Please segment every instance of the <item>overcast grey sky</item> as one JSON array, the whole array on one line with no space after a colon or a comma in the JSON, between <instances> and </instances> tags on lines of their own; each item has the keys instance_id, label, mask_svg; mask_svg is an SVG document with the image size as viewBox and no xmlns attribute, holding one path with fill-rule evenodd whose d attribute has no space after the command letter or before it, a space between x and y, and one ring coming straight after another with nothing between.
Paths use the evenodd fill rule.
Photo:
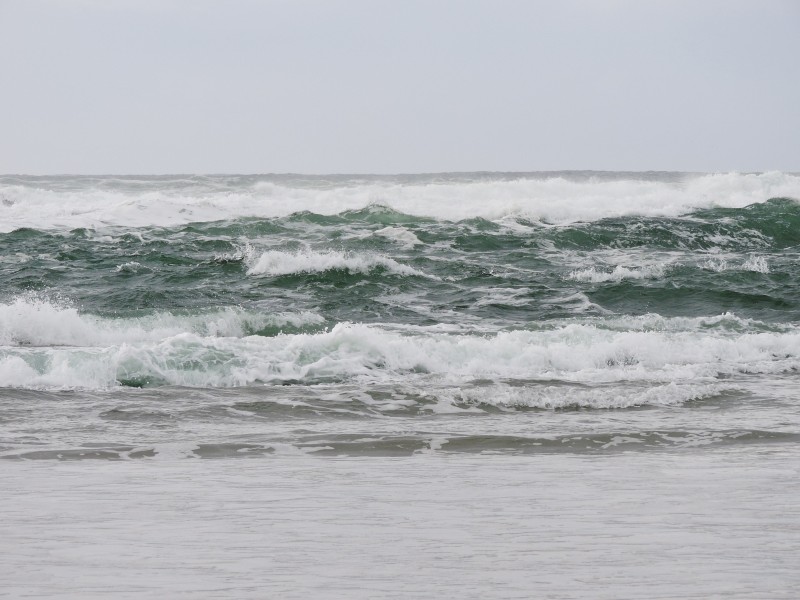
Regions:
<instances>
[{"instance_id":1,"label":"overcast grey sky","mask_svg":"<svg viewBox=\"0 0 800 600\"><path fill-rule=\"evenodd\" d=\"M232 172L375 173L492 170L598 169L607 170L800 170L800 0L722 1L310 0L0 0L0 173L189 173Z\"/></svg>"}]
</instances>

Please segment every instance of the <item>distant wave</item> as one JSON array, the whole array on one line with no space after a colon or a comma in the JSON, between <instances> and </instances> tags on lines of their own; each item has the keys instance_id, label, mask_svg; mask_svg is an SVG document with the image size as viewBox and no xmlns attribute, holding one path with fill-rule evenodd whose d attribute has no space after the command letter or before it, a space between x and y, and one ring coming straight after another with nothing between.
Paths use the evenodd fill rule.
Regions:
<instances>
[{"instance_id":1,"label":"distant wave","mask_svg":"<svg viewBox=\"0 0 800 600\"><path fill-rule=\"evenodd\" d=\"M3 178L0 188L0 231L5 232L20 228L56 229L162 226L233 219L243 217L276 218L303 211L324 215L336 215L377 205L408 215L454 221L478 217L493 220L514 217L555 224L563 224L625 216L679 216L698 209L717 207L738 208L776 198L800 198L800 176L776 172L757 174L722 174L688 175L665 181L628 173L618 178L603 177L571 179L568 175L543 177L521 175L517 178L476 178L442 182L410 179L404 183L366 177L339 181L336 185L319 186L280 184L270 181L229 184L222 180L202 189L190 184L150 187L138 179L135 185L101 186L96 180L75 178L66 185L47 184L37 179ZM406 244L415 242L402 232L390 229L381 234Z\"/></svg>"}]
</instances>

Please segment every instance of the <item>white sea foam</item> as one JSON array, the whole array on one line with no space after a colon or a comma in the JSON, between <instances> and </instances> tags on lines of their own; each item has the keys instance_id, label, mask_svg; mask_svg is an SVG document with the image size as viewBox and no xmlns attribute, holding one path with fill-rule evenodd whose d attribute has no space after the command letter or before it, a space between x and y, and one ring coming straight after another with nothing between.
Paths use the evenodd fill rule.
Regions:
<instances>
[{"instance_id":1,"label":"white sea foam","mask_svg":"<svg viewBox=\"0 0 800 600\"><path fill-rule=\"evenodd\" d=\"M765 256L752 255L741 263L736 262L734 257L720 258L712 258L705 261L700 266L707 270L721 272L733 270L748 271L766 274L770 272L769 264Z\"/></svg>"},{"instance_id":2,"label":"white sea foam","mask_svg":"<svg viewBox=\"0 0 800 600\"><path fill-rule=\"evenodd\" d=\"M249 264L248 275L268 275L275 276L304 273L319 273L335 270L344 270L353 273L368 273L376 269L381 268L392 273L401 275L430 277L424 273L387 257L369 253L345 253L336 251L318 252L308 250L300 252L290 252L271 250L262 253L256 257L246 259Z\"/></svg>"},{"instance_id":3,"label":"white sea foam","mask_svg":"<svg viewBox=\"0 0 800 600\"><path fill-rule=\"evenodd\" d=\"M707 270L718 272L723 272L729 270L729 264L727 260L720 258L712 258L705 261L701 264L701 267Z\"/></svg>"},{"instance_id":4,"label":"white sea foam","mask_svg":"<svg viewBox=\"0 0 800 600\"><path fill-rule=\"evenodd\" d=\"M770 272L769 264L764 256L759 256L751 255L742 265L742 269L744 270L766 274Z\"/></svg>"},{"instance_id":5,"label":"white sea foam","mask_svg":"<svg viewBox=\"0 0 800 600\"><path fill-rule=\"evenodd\" d=\"M266 181L247 186L213 185L203 189L187 185L183 187L146 188L142 191L118 191L89 187L45 188L35 181L0 185L0 231L10 231L22 227L47 228L172 226L192 222L223 220L240 217L278 217L301 211L330 215L381 204L406 214L452 221L478 217L500 221L509 216L557 224L631 215L658 216L678 216L699 208L718 207L742 207L776 197L800 198L800 176L777 172L759 174L715 174L687 176L670 181L642 178L574 180L565 175L547 178L522 176L512 180L484 179L442 183L391 183L368 179L343 181L339 185L324 187L283 186Z\"/></svg>"},{"instance_id":6,"label":"white sea foam","mask_svg":"<svg viewBox=\"0 0 800 600\"><path fill-rule=\"evenodd\" d=\"M641 315L625 315L601 318L600 317L586 318L577 321L574 319L549 322L550 328L559 328L572 324L576 324L623 332L629 331L682 333L697 333L717 331L723 336L725 332L740 333L757 333L766 332L789 333L797 330L794 325L763 322L753 319L739 317L733 313L727 312L719 315L706 317L665 317L661 315L652 313Z\"/></svg>"},{"instance_id":7,"label":"white sea foam","mask_svg":"<svg viewBox=\"0 0 800 600\"><path fill-rule=\"evenodd\" d=\"M592 384L626 382L682 383L711 383L717 376L745 373L773 373L800 368L800 330L741 332L722 328L708 329L699 324L684 331L623 331L586 324L573 324L549 330L501 332L495 335L461 335L449 333L404 334L376 326L343 323L326 332L265 337L213 337L184 332L155 341L147 339L88 348L40 348L12 347L0 350L0 385L19 387L68 387L107 388L121 381L143 384L213 387L299 381L310 382L357 380L391 383L416 379L461 385L474 380L559 381Z\"/></svg>"},{"instance_id":8,"label":"white sea foam","mask_svg":"<svg viewBox=\"0 0 800 600\"><path fill-rule=\"evenodd\" d=\"M250 332L265 328L298 327L321 324L325 321L320 315L310 312L264 312L248 311L238 308L227 308L188 315L177 315L167 312L159 312L143 317L120 319L108 319L80 313L76 308L41 298L24 296L5 304L0 304L0 345L67 346L102 347L117 344L126 344L160 340L183 333L193 333L204 336L242 337Z\"/></svg>"},{"instance_id":9,"label":"white sea foam","mask_svg":"<svg viewBox=\"0 0 800 600\"><path fill-rule=\"evenodd\" d=\"M144 267L138 262L134 261L131 261L115 266L115 272L134 273L132 274L138 273L143 270L150 270L146 267Z\"/></svg>"},{"instance_id":10,"label":"white sea foam","mask_svg":"<svg viewBox=\"0 0 800 600\"><path fill-rule=\"evenodd\" d=\"M406 249L411 249L418 245L423 244L414 233L403 227L388 226L374 232L374 234L390 240L402 247Z\"/></svg>"},{"instance_id":11,"label":"white sea foam","mask_svg":"<svg viewBox=\"0 0 800 600\"><path fill-rule=\"evenodd\" d=\"M33 258L31 256L21 252L17 252L10 254L0 255L0 264L22 264L28 262Z\"/></svg>"},{"instance_id":12,"label":"white sea foam","mask_svg":"<svg viewBox=\"0 0 800 600\"><path fill-rule=\"evenodd\" d=\"M462 405L490 405L502 408L525 408L560 409L573 407L592 408L626 408L645 405L654 406L666 406L682 404L688 401L710 397L731 389L730 385L714 383L706 384L678 384L673 382L642 388L638 386L632 389L621 387L594 387L578 388L563 385L515 386L500 384L485 387L461 388L447 392L438 392L437 396L451 404ZM433 409L435 413L439 407Z\"/></svg>"},{"instance_id":13,"label":"white sea foam","mask_svg":"<svg viewBox=\"0 0 800 600\"><path fill-rule=\"evenodd\" d=\"M516 288L494 287L481 290L481 296L475 304L475 306L489 306L499 304L510 306L527 306L531 301L529 290Z\"/></svg>"},{"instance_id":14,"label":"white sea foam","mask_svg":"<svg viewBox=\"0 0 800 600\"><path fill-rule=\"evenodd\" d=\"M585 269L572 271L568 277L573 280L596 283L607 282L619 282L626 279L655 279L663 277L665 272L665 266L658 264L635 268L631 268L620 265L615 266L613 270L607 271L592 267Z\"/></svg>"}]
</instances>

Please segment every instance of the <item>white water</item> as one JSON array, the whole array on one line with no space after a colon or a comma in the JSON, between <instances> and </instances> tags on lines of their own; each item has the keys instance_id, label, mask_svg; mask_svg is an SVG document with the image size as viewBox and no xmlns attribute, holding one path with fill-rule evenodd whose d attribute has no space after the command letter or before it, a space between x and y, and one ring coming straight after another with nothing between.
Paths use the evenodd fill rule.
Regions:
<instances>
[{"instance_id":1,"label":"white water","mask_svg":"<svg viewBox=\"0 0 800 600\"><path fill-rule=\"evenodd\" d=\"M789 325L775 327L725 314L714 318L613 317L552 324L544 329L472 334L437 329L341 323L325 332L302 334L283 334L272 337L246 335L248 330L264 327L319 325L322 318L312 313L257 314L231 309L190 316L164 313L133 319L103 319L38 299L19 298L0 309L0 387L44 389L108 389L125 380L152 385L176 385L198 387L224 387L292 381L314 382L355 380L385 384L408 382L419 387L465 385L474 380L557 381L596 385L618 382L645 382L680 386L633 396L615 392L607 398L591 391L584 399L572 392L559 399L538 387L531 392L500 387L486 393L489 402L551 407L566 403L590 406L621 406L674 403L706 393L694 391L687 396L687 383L710 383L720 375L729 376L744 373L777 373L800 368L800 329Z\"/></svg>"},{"instance_id":2,"label":"white water","mask_svg":"<svg viewBox=\"0 0 800 600\"><path fill-rule=\"evenodd\" d=\"M412 249L418 245L422 245L422 243L414 233L403 227L398 227L390 226L377 230L372 234L383 237L392 241L402 248L407 249Z\"/></svg>"},{"instance_id":3,"label":"white water","mask_svg":"<svg viewBox=\"0 0 800 600\"><path fill-rule=\"evenodd\" d=\"M575 280L596 283L613 281L618 282L627 279L655 279L663 277L666 269L664 265L658 265L646 266L638 268L630 268L620 265L616 265L610 272L592 267L585 269L572 271L569 275L569 278Z\"/></svg>"},{"instance_id":4,"label":"white water","mask_svg":"<svg viewBox=\"0 0 800 600\"><path fill-rule=\"evenodd\" d=\"M88 187L80 190L39 187L36 183L0 185L0 231L6 232L23 227L62 229L83 228L165 226L247 217L278 217L301 211L329 215L381 205L406 214L446 220L459 220L476 217L498 220L511 216L558 224L632 215L655 216L678 216L699 208L720 207L742 207L777 197L800 198L800 176L777 172L759 174L723 174L687 175L677 182L640 179L574 181L565 177L533 178L521 175L519 179L440 183L391 183L376 181L347 182L333 187L289 187L266 181L244 186L198 190L189 186L183 191L168 190L118 191Z\"/></svg>"},{"instance_id":5,"label":"white water","mask_svg":"<svg viewBox=\"0 0 800 600\"><path fill-rule=\"evenodd\" d=\"M713 271L720 272L735 270L747 271L765 274L770 273L770 267L767 258L763 256L752 255L744 261L737 261L733 258L723 257L710 258L701 264L702 268Z\"/></svg>"}]
</instances>

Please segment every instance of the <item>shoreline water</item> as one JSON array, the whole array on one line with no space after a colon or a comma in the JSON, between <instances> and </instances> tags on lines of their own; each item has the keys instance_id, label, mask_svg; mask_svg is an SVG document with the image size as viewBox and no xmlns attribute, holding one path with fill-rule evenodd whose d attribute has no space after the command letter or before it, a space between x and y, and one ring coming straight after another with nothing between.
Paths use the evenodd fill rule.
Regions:
<instances>
[{"instance_id":1,"label":"shoreline water","mask_svg":"<svg viewBox=\"0 0 800 600\"><path fill-rule=\"evenodd\" d=\"M5 557L0 572L6 594L47 598L145 598L187 594L197 598L263 598L265 594L289 598L424 598L434 594L472 598L711 598L792 598L797 592L798 518L799 455L795 446L658 454L622 454L611 457L513 456L314 459L305 457L217 460L52 463L5 463L0 537Z\"/></svg>"}]
</instances>

